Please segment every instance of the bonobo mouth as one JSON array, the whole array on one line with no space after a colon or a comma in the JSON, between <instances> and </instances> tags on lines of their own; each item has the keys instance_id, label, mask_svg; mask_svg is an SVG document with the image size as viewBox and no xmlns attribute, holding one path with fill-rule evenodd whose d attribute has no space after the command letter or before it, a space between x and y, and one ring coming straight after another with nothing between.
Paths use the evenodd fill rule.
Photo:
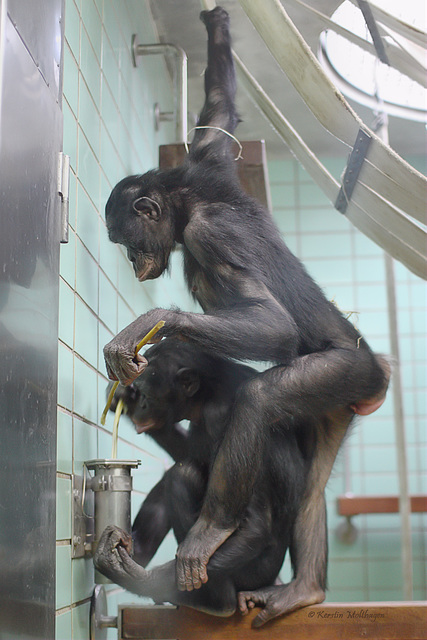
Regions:
<instances>
[{"instance_id":1,"label":"bonobo mouth","mask_svg":"<svg viewBox=\"0 0 427 640\"><path fill-rule=\"evenodd\" d=\"M160 427L155 421L143 422L138 422L134 420L132 420L134 424L136 432L139 434L147 432L151 430L155 430L160 428Z\"/></svg>"},{"instance_id":2,"label":"bonobo mouth","mask_svg":"<svg viewBox=\"0 0 427 640\"><path fill-rule=\"evenodd\" d=\"M134 269L136 278L141 282L146 281L144 280L150 279L150 275L152 271L154 266L154 261L151 259L147 259L149 260L145 260L143 265L141 269L138 269L135 263L134 264Z\"/></svg>"},{"instance_id":3,"label":"bonobo mouth","mask_svg":"<svg viewBox=\"0 0 427 640\"><path fill-rule=\"evenodd\" d=\"M152 258L145 261L144 265L140 270L135 269L135 275L139 282L143 282L150 279L155 279L161 275L163 271L163 269L157 266L156 262Z\"/></svg>"}]
</instances>

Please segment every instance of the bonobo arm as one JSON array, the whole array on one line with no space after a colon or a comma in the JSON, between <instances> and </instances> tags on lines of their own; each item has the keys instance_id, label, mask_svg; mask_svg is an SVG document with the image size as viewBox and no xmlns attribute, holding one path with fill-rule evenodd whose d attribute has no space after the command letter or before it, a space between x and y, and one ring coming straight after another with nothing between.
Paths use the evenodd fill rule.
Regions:
<instances>
[{"instance_id":1,"label":"bonobo arm","mask_svg":"<svg viewBox=\"0 0 427 640\"><path fill-rule=\"evenodd\" d=\"M166 425L160 429L147 432L150 437L172 457L175 462L181 461L188 456L188 431L182 427L181 423L173 423L175 424Z\"/></svg>"},{"instance_id":2,"label":"bonobo arm","mask_svg":"<svg viewBox=\"0 0 427 640\"><path fill-rule=\"evenodd\" d=\"M119 379L124 385L128 384L140 375L139 366L134 360L135 347L140 339L160 320L165 320L165 326L157 333L162 337L176 336L191 341L201 347L227 357L244 360L288 362L296 355L298 334L295 323L289 313L272 298L254 301L242 302L231 309L218 310L209 314L198 314L174 310L154 309L136 319L109 342L103 349L108 376L112 379Z\"/></svg>"}]
</instances>

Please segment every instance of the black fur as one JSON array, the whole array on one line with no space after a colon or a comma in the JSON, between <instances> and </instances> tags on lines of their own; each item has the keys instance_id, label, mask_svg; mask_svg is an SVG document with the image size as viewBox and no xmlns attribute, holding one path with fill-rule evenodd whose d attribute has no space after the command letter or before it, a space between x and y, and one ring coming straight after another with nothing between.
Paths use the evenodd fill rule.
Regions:
<instances>
[{"instance_id":1,"label":"black fur","mask_svg":"<svg viewBox=\"0 0 427 640\"><path fill-rule=\"evenodd\" d=\"M203 352L192 344L169 338L149 349L145 355L148 365L143 374L135 380L131 387L119 387L116 396L124 401L127 414L139 431L144 430L160 443L167 431L168 450L177 462L151 491L144 502L133 524L134 560L145 567L171 527L178 542L182 542L200 513L212 463L227 426L237 389L244 382L259 375L254 369ZM265 443L265 450L257 452L262 461L255 482L254 490L239 527L212 556L208 564L209 581L196 592L178 591L175 581L174 563L145 572L128 558L121 568L110 566L112 546L125 535L110 527L98 547L95 562L113 581L138 594L189 606L219 615L230 615L237 607L237 591L265 587L273 584L278 575L287 549L292 543L292 527L303 496L313 448L306 448L310 438L300 439L301 430L315 437L308 424L290 427L283 421L270 426ZM192 419L188 431L183 431L177 423L183 419Z\"/></svg>"},{"instance_id":2,"label":"black fur","mask_svg":"<svg viewBox=\"0 0 427 640\"><path fill-rule=\"evenodd\" d=\"M214 353L236 359L274 362L276 366L241 385L211 474L200 517L178 549L177 574L179 588L190 589L207 578L206 567L211 555L240 524L263 460L256 452L263 450L269 423L280 421L316 420L317 446L305 496L295 526L297 575L293 582L267 592L247 593L247 601L265 605L256 624L301 606L323 600L326 577L327 540L323 492L334 461L354 413L366 414L376 409L384 399L390 373L387 363L373 353L355 328L324 295L297 258L287 249L269 213L242 191L238 182L228 136L215 129L198 129L183 167L126 178L114 188L106 207L106 219L111 240L125 245L139 279L155 278L167 268L170 252L177 241L183 245L185 275L189 286L206 314L185 313L179 310L154 309L130 324L104 348L108 376L127 385L141 373L145 365L142 356L134 357L135 345L160 319L167 322L160 336L178 336ZM219 127L232 133L239 120L234 105L235 80L226 12L220 8L201 13L208 32L208 65L205 77L206 100L199 121L201 126ZM145 196L157 204L140 211L134 204Z\"/></svg>"}]
</instances>

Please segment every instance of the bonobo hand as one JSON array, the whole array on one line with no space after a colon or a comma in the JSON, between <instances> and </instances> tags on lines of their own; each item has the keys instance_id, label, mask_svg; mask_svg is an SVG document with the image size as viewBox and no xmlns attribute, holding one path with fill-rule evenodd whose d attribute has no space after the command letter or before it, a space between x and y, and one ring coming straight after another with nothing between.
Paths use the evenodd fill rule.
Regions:
<instances>
[{"instance_id":1,"label":"bonobo hand","mask_svg":"<svg viewBox=\"0 0 427 640\"><path fill-rule=\"evenodd\" d=\"M129 385L143 372L147 365L146 359L141 354L135 354L136 348L139 342L153 327L161 319L161 315L167 313L160 310L154 310L141 316L134 321L113 338L104 348L104 356L108 377L112 380L118 380L124 385ZM161 337L161 329L151 341L158 341Z\"/></svg>"},{"instance_id":2,"label":"bonobo hand","mask_svg":"<svg viewBox=\"0 0 427 640\"><path fill-rule=\"evenodd\" d=\"M129 554L132 548L132 538L126 532L115 526L108 526L103 532L97 547L93 560L95 568L115 583L135 593L138 593L138 587L141 581L145 580L146 574L145 569L133 561Z\"/></svg>"},{"instance_id":3,"label":"bonobo hand","mask_svg":"<svg viewBox=\"0 0 427 640\"><path fill-rule=\"evenodd\" d=\"M289 613L302 607L320 603L324 601L325 595L324 591L317 589L309 589L302 583L298 584L297 581L291 581L291 583L263 588L255 591L246 591L238 593L238 606L242 615L246 615L250 610L257 606L263 607L262 611L252 620L252 627L256 628L260 627L269 621L281 615Z\"/></svg>"},{"instance_id":4,"label":"bonobo hand","mask_svg":"<svg viewBox=\"0 0 427 640\"><path fill-rule=\"evenodd\" d=\"M139 390L132 384L126 386L119 384L114 393L109 410L115 413L119 399L121 399L124 405L124 412L132 414L140 396ZM114 383L110 381L106 389L106 397L107 399Z\"/></svg>"},{"instance_id":5,"label":"bonobo hand","mask_svg":"<svg viewBox=\"0 0 427 640\"><path fill-rule=\"evenodd\" d=\"M200 19L205 25L208 29L211 26L215 27L215 26L223 24L228 29L230 21L229 15L226 10L219 6L217 6L210 11L201 11L200 15Z\"/></svg>"},{"instance_id":6,"label":"bonobo hand","mask_svg":"<svg viewBox=\"0 0 427 640\"><path fill-rule=\"evenodd\" d=\"M207 569L206 569L209 559L225 540L233 533L234 529L222 529L217 527L212 523L206 523L200 516L199 519L188 533L183 542L179 545L176 556L176 578L179 591L198 589L208 581Z\"/></svg>"}]
</instances>

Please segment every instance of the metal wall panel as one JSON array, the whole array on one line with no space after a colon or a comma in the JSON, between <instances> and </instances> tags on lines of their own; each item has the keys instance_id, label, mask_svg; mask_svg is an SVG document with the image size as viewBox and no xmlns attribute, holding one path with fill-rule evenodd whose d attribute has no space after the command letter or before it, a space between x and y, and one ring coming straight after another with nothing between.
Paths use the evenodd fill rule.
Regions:
<instances>
[{"instance_id":1,"label":"metal wall panel","mask_svg":"<svg viewBox=\"0 0 427 640\"><path fill-rule=\"evenodd\" d=\"M0 640L25 638L49 640L54 638L55 604L55 533L57 346L59 252L59 198L57 192L57 163L62 140L62 115L55 96L49 88L10 19L3 12L4 24L1 53L0 134ZM38 3L25 3L29 18Z\"/></svg>"},{"instance_id":2,"label":"metal wall panel","mask_svg":"<svg viewBox=\"0 0 427 640\"><path fill-rule=\"evenodd\" d=\"M7 8L10 17L35 63L55 97L60 101L61 91L60 75L62 48L62 0L7 0Z\"/></svg>"}]
</instances>

